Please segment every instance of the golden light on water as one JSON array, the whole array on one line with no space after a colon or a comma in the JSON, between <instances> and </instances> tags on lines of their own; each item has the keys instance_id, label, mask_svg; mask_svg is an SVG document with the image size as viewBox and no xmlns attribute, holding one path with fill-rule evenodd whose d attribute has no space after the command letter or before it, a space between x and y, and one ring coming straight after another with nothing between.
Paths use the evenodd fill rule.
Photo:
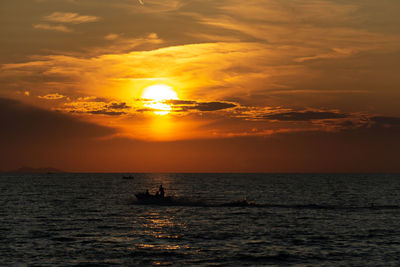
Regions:
<instances>
[{"instance_id":1,"label":"golden light on water","mask_svg":"<svg viewBox=\"0 0 400 267\"><path fill-rule=\"evenodd\" d=\"M152 85L145 88L142 94L142 98L145 99L147 103L144 104L145 107L152 109L154 109L154 113L158 115L164 115L169 114L172 108L167 104L163 102L166 100L179 100L177 93L170 86L162 84L155 84L157 85Z\"/></svg>"}]
</instances>

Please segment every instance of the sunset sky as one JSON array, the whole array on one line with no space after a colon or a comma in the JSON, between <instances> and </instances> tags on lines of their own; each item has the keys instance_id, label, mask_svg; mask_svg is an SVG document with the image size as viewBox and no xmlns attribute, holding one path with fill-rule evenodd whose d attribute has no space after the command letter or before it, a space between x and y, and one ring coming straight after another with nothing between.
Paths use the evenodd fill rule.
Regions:
<instances>
[{"instance_id":1,"label":"sunset sky","mask_svg":"<svg viewBox=\"0 0 400 267\"><path fill-rule=\"evenodd\" d=\"M0 0L0 125L0 170L11 170L22 166L53 167L67 171L209 172L400 172L400 0L151 0Z\"/></svg>"}]
</instances>

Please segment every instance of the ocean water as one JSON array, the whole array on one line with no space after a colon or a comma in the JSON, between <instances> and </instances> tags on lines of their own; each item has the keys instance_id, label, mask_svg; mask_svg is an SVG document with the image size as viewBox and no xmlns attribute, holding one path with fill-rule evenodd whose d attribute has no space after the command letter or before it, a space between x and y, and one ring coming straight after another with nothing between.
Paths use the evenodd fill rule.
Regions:
<instances>
[{"instance_id":1,"label":"ocean water","mask_svg":"<svg viewBox=\"0 0 400 267\"><path fill-rule=\"evenodd\" d=\"M134 180L121 179L126 174L1 174L0 179L0 266L74 266L151 265L248 266L400 266L400 175L340 174L134 174ZM171 206L141 205L135 201L134 193L148 189L154 193L162 182L167 194L187 199ZM222 207L218 205L241 199L245 196L259 205L248 207ZM190 205L195 202L201 205Z\"/></svg>"}]
</instances>

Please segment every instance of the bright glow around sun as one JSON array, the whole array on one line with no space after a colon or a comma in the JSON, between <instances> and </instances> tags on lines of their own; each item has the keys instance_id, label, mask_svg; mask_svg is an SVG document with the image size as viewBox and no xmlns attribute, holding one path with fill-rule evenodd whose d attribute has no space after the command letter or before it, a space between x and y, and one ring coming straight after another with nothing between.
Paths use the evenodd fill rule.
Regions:
<instances>
[{"instance_id":1,"label":"bright glow around sun","mask_svg":"<svg viewBox=\"0 0 400 267\"><path fill-rule=\"evenodd\" d=\"M163 101L168 100L177 100L178 98L177 93L170 86L162 84L158 84L156 85L152 85L147 87L142 94L142 98L148 100L148 103L147 103L143 105L147 107L155 110L154 113L158 115L165 115L169 113L171 109L172 109L170 105L163 103Z\"/></svg>"},{"instance_id":2,"label":"bright glow around sun","mask_svg":"<svg viewBox=\"0 0 400 267\"><path fill-rule=\"evenodd\" d=\"M148 86L144 91L142 95L142 98L150 99L154 100L159 101L174 99L178 99L177 93L173 90L170 86L161 84L157 84L157 85Z\"/></svg>"}]
</instances>

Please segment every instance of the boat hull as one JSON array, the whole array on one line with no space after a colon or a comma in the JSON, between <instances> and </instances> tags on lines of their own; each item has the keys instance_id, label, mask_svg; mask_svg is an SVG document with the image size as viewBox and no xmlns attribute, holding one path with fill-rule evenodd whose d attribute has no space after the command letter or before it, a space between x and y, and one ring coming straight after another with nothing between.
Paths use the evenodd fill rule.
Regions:
<instances>
[{"instance_id":1,"label":"boat hull","mask_svg":"<svg viewBox=\"0 0 400 267\"><path fill-rule=\"evenodd\" d=\"M139 193L135 194L138 203L145 204L156 204L160 205L161 204L169 204L173 202L173 198L170 196L166 196L168 197L158 195L154 195L143 193Z\"/></svg>"}]
</instances>

